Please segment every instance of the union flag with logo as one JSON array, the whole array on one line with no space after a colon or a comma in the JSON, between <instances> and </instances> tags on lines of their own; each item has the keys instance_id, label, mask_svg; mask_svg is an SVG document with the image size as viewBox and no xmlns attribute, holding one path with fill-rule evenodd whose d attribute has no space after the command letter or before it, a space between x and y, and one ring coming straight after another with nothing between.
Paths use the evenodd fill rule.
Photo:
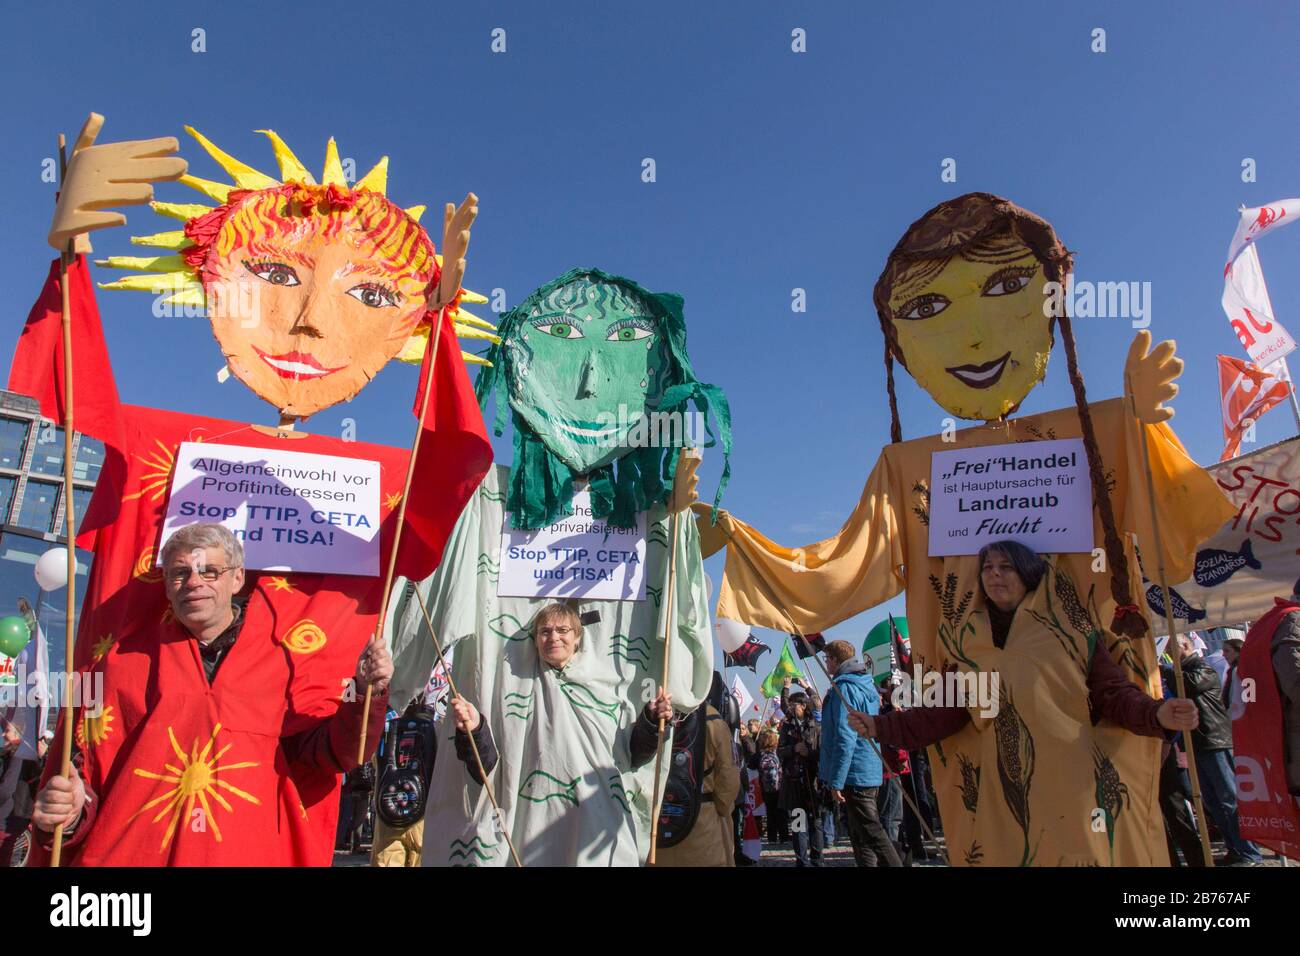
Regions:
<instances>
[{"instance_id":1,"label":"union flag with logo","mask_svg":"<svg viewBox=\"0 0 1300 956\"><path fill-rule=\"evenodd\" d=\"M1223 355L1218 355L1222 415L1225 445L1220 461L1225 461L1238 455L1243 437L1248 429L1266 412L1287 399L1293 387L1280 371L1269 371L1243 360Z\"/></svg>"}]
</instances>

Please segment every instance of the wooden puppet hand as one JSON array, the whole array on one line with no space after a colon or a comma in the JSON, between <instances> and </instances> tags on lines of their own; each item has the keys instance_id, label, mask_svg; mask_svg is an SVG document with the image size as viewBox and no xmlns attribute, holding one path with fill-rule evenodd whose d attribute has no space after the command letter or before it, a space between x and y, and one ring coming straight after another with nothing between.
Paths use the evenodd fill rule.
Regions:
<instances>
[{"instance_id":1,"label":"wooden puppet hand","mask_svg":"<svg viewBox=\"0 0 1300 956\"><path fill-rule=\"evenodd\" d=\"M1175 381L1182 372L1184 362L1175 356L1175 343L1172 339L1161 342L1148 352L1151 340L1150 332L1143 330L1138 332L1130 347L1125 366L1125 391L1132 397L1137 418L1145 424L1157 424L1173 418L1174 410L1164 406L1163 402L1171 400L1179 391Z\"/></svg>"},{"instance_id":2,"label":"wooden puppet hand","mask_svg":"<svg viewBox=\"0 0 1300 956\"><path fill-rule=\"evenodd\" d=\"M734 530L734 523L727 511L719 508L716 525L712 523L713 506L702 502L691 503L691 509L695 513L697 529L699 534L702 557L707 558L726 546Z\"/></svg>"},{"instance_id":3,"label":"wooden puppet hand","mask_svg":"<svg viewBox=\"0 0 1300 956\"><path fill-rule=\"evenodd\" d=\"M683 448L678 456L673 483L673 490L668 506L670 514L681 512L699 501L697 470L702 460L701 450L694 448Z\"/></svg>"},{"instance_id":4,"label":"wooden puppet hand","mask_svg":"<svg viewBox=\"0 0 1300 956\"><path fill-rule=\"evenodd\" d=\"M477 197L471 191L458 208L449 203L445 206L444 229L441 248L442 262L442 272L435 302L430 305L435 309L440 309L452 302L461 287L466 266L465 257L470 240L470 227L478 214Z\"/></svg>"},{"instance_id":5,"label":"wooden puppet hand","mask_svg":"<svg viewBox=\"0 0 1300 956\"><path fill-rule=\"evenodd\" d=\"M153 197L152 182L179 179L187 170L187 161L171 155L179 149L176 137L93 145L103 123L103 116L91 113L79 134L66 169L48 239L49 244L60 251L65 250L70 242L90 231L123 224L127 218L111 207L148 203ZM83 237L74 251L89 251L89 243Z\"/></svg>"}]
</instances>

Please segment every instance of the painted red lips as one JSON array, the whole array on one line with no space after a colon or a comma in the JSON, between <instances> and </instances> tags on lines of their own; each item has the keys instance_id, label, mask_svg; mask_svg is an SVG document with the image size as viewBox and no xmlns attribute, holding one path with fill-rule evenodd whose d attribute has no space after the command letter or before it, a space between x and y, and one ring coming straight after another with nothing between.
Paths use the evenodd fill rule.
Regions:
<instances>
[{"instance_id":1,"label":"painted red lips","mask_svg":"<svg viewBox=\"0 0 1300 956\"><path fill-rule=\"evenodd\" d=\"M945 369L964 384L972 388L983 389L989 388L999 380L1008 362L1010 355L1009 351L1002 356L987 363L977 365L969 364Z\"/></svg>"},{"instance_id":2,"label":"painted red lips","mask_svg":"<svg viewBox=\"0 0 1300 956\"><path fill-rule=\"evenodd\" d=\"M309 354L295 350L279 355L269 355L253 345L253 349L264 362L283 378L295 380L306 380L322 378L345 367L327 368Z\"/></svg>"}]
</instances>

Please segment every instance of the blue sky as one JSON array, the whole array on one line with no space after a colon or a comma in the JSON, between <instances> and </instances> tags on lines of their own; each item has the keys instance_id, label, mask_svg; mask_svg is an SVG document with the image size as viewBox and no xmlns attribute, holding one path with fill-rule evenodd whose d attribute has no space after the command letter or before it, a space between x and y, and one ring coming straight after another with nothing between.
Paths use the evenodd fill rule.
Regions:
<instances>
[{"instance_id":1,"label":"blue sky","mask_svg":"<svg viewBox=\"0 0 1300 956\"><path fill-rule=\"evenodd\" d=\"M1238 207L1299 195L1294 11L1280 4L1090 3L1045 11L1041 4L676 3L290 4L231 2L199 10L173 3L69 6L59 19L37 4L8 6L0 68L8 92L0 164L0 285L9 292L10 341L14 341L51 256L44 242L55 187L39 177L59 130L74 136L89 109L106 114L104 140L177 135L194 174L217 179L218 170L180 130L188 122L252 166L272 169L270 147L253 129L272 127L315 167L331 134L362 171L383 153L391 156L390 196L406 205L481 196L466 284L475 289L505 288L509 305L570 267L594 265L685 296L691 355L699 377L724 387L734 410L735 452L726 506L784 544L802 544L834 533L850 511L888 433L880 336L869 295L887 254L909 223L940 200L975 189L1003 194L1049 219L1076 256L1077 279L1151 282L1152 334L1176 340L1187 363L1174 428L1199 462L1217 461L1221 446L1215 354L1243 354L1220 309L1222 265ZM99 302L124 400L250 421L274 422L274 412L235 382L216 384L221 358L204 319L154 319L147 295L101 292ZM389 367L353 402L318 415L306 428L333 435L352 417L360 441L409 444L414 369ZM1082 365L1092 398L1117 396L1131 329L1126 319L1078 321ZM1264 240L1259 250L1279 318L1300 335L1300 230ZM899 388L905 436L935 433L942 413L905 375ZM1025 401L1022 414L1071 404L1059 345L1045 383ZM1291 436L1296 428L1282 407L1259 423L1261 444ZM96 254L132 252L125 229L96 235ZM858 644L884 607L833 630ZM128 212L134 233L170 228L139 207ZM807 313L791 312L791 289L806 289ZM941 161L957 160L957 183L940 182ZM505 28L507 52L490 52L491 30ZM792 29L807 31L807 53L791 52ZM707 459L702 485L711 494L719 462ZM188 190L165 184L159 198L189 201ZM1241 182L1243 158L1256 160L1257 183ZM657 182L641 182L643 158L655 159ZM1106 53L1089 50L1096 27L1106 29ZM191 52L193 29L206 30L206 53Z\"/></svg>"}]
</instances>

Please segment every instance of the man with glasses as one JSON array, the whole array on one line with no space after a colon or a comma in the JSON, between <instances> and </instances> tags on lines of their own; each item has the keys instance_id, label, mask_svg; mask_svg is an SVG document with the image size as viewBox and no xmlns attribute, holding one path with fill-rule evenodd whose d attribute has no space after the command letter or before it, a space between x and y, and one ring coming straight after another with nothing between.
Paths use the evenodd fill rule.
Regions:
<instances>
[{"instance_id":1,"label":"man with glasses","mask_svg":"<svg viewBox=\"0 0 1300 956\"><path fill-rule=\"evenodd\" d=\"M168 738L186 737L185 721L211 719L210 743L175 749L188 769L175 779L139 765L135 751L115 751L127 758L134 775L175 787L171 805L185 806L187 828L178 819L164 830L157 856L144 858L150 863L213 862L202 855L172 859L171 845L187 831L212 834L214 847L233 837L225 814L238 811L248 841L265 841L281 835L283 816L275 814L275 793L297 793L290 802L306 821L307 803L322 779L355 768L366 686L372 687L371 722L365 751L373 753L382 726L393 667L386 643L370 640L359 657L351 684L342 695L322 684L306 697L298 688L313 656L324 644L297 643L265 629L265 616L245 631L247 599L239 595L245 584L244 556L241 542L221 524L194 524L177 531L164 545L161 558L163 587L176 628L166 618L148 647L138 643L129 649L134 656L158 654L146 680L153 710L166 722ZM55 827L63 823L66 849L82 843L108 811L112 796L104 786L98 796L86 783L85 748L95 748L95 756L137 728L118 726L129 717L123 708L100 707L99 712L82 710L72 776L52 775L37 797L31 821L37 842L49 848ZM108 827L135 821L114 808ZM228 773L245 797L228 800L235 783L222 783ZM240 761L223 757L231 748L244 748ZM165 823L169 815L149 813L145 820ZM183 650L186 636L195 642L197 654ZM270 812L259 818L243 816L265 806ZM255 752L268 737L273 752ZM205 776L192 768L202 761L209 768ZM115 691L105 679L105 690L110 697ZM292 856L270 862L295 862Z\"/></svg>"}]
</instances>

